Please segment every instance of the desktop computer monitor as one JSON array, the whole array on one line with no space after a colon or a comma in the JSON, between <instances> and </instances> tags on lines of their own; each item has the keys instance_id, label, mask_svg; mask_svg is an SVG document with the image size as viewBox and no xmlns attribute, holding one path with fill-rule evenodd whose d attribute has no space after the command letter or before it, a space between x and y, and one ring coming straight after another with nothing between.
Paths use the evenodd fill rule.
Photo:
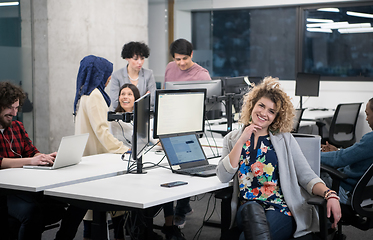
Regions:
<instances>
[{"instance_id":1,"label":"desktop computer monitor","mask_svg":"<svg viewBox=\"0 0 373 240\"><path fill-rule=\"evenodd\" d=\"M296 81L296 86L295 95L298 96L319 96L319 88L320 76L319 74L303 73L302 74L301 72L297 74Z\"/></svg>"},{"instance_id":2,"label":"desktop computer monitor","mask_svg":"<svg viewBox=\"0 0 373 240\"><path fill-rule=\"evenodd\" d=\"M156 90L155 97L154 115L153 138L157 138L161 135L167 135L181 133L203 133L204 129L205 107L206 89L184 89L182 90Z\"/></svg>"},{"instance_id":3,"label":"desktop computer monitor","mask_svg":"<svg viewBox=\"0 0 373 240\"><path fill-rule=\"evenodd\" d=\"M296 80L296 85L295 94L296 96L300 96L300 109L304 108L303 107L302 100L302 96L319 96L319 90L320 76L319 74L303 73L299 72L297 75Z\"/></svg>"},{"instance_id":4,"label":"desktop computer monitor","mask_svg":"<svg viewBox=\"0 0 373 240\"><path fill-rule=\"evenodd\" d=\"M220 79L216 79L214 80L192 81L169 82L165 82L165 89L169 90L172 89L196 89L205 88L207 92L206 93L205 110L206 108L206 119L212 120L213 119L217 119L221 118L222 114L221 103L218 101L214 101L213 96L222 96L222 84Z\"/></svg>"},{"instance_id":5,"label":"desktop computer monitor","mask_svg":"<svg viewBox=\"0 0 373 240\"><path fill-rule=\"evenodd\" d=\"M133 125L132 148L132 156L134 160L138 160L141 156L142 152L145 148L149 142L149 133L150 125L149 127L150 117L150 95L149 93L134 101L133 120Z\"/></svg>"}]
</instances>

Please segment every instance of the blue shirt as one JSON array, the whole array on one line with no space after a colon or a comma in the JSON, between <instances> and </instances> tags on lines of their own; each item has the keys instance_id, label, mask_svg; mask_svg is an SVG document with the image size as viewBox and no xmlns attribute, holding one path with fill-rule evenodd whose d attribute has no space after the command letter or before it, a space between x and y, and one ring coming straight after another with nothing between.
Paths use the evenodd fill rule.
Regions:
<instances>
[{"instance_id":1,"label":"blue shirt","mask_svg":"<svg viewBox=\"0 0 373 240\"><path fill-rule=\"evenodd\" d=\"M360 142L356 143L352 146L338 151L328 152L321 152L321 163L338 169L340 171L348 175L347 179L341 182L341 187L348 191L352 191L357 182L368 168L373 164L373 132L369 132L363 136Z\"/></svg>"}]
</instances>

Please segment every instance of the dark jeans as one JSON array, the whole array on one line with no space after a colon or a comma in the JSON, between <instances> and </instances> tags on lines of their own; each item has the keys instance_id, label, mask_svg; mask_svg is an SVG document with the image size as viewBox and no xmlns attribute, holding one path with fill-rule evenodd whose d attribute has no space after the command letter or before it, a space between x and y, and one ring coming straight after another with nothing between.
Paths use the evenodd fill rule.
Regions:
<instances>
[{"instance_id":1,"label":"dark jeans","mask_svg":"<svg viewBox=\"0 0 373 240\"><path fill-rule=\"evenodd\" d=\"M24 194L8 195L7 199L8 209L8 214L20 222L20 227L18 233L18 240L27 239L41 239L41 235L45 224L50 224L58 221L62 218L61 226L56 235L56 239L64 239L66 240L74 238L77 230L87 210L75 207L70 205L65 211L66 204L60 202L52 199L40 193L22 193Z\"/></svg>"},{"instance_id":2,"label":"dark jeans","mask_svg":"<svg viewBox=\"0 0 373 240\"><path fill-rule=\"evenodd\" d=\"M266 210L265 213L270 232L271 238L273 240L286 240L292 237L293 233L294 233L296 228L296 224L294 218L286 215L277 211L271 210ZM244 205L253 203L249 201L244 204L240 206L237 212L236 217L237 226L242 230L243 228L242 222L241 211ZM241 240L245 240L244 234L242 232L239 239Z\"/></svg>"},{"instance_id":3,"label":"dark jeans","mask_svg":"<svg viewBox=\"0 0 373 240\"><path fill-rule=\"evenodd\" d=\"M1 239L8 240L9 238L9 234L8 219L8 215L7 200L7 196L3 195L0 195L0 227Z\"/></svg>"},{"instance_id":4,"label":"dark jeans","mask_svg":"<svg viewBox=\"0 0 373 240\"><path fill-rule=\"evenodd\" d=\"M177 204L175 208L175 215L179 216L184 218L186 214L187 213L191 211L192 209L189 202L190 202L190 197L178 200L177 199Z\"/></svg>"},{"instance_id":5,"label":"dark jeans","mask_svg":"<svg viewBox=\"0 0 373 240\"><path fill-rule=\"evenodd\" d=\"M16 195L10 195L7 197L8 211L9 215L14 218L18 220L21 224L18 233L18 240L31 239L41 239L41 235L43 227L41 203L42 195L38 194L18 194Z\"/></svg>"}]
</instances>

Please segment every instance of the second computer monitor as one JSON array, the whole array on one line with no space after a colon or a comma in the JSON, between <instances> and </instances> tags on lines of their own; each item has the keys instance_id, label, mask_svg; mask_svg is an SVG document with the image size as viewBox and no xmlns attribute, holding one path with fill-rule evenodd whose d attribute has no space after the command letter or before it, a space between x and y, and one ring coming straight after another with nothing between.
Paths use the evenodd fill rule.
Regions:
<instances>
[{"instance_id":1,"label":"second computer monitor","mask_svg":"<svg viewBox=\"0 0 373 240\"><path fill-rule=\"evenodd\" d=\"M299 72L297 75L296 80L296 88L295 95L298 96L319 96L319 90L320 76L319 74L303 73Z\"/></svg>"},{"instance_id":2,"label":"second computer monitor","mask_svg":"<svg viewBox=\"0 0 373 240\"><path fill-rule=\"evenodd\" d=\"M140 98L134 102L133 121L133 125L132 148L132 155L134 160L137 160L140 155L149 142L150 116L150 94L148 93Z\"/></svg>"},{"instance_id":3,"label":"second computer monitor","mask_svg":"<svg viewBox=\"0 0 373 240\"><path fill-rule=\"evenodd\" d=\"M206 89L186 89L184 90L156 90L155 98L154 115L153 137L157 139L159 135L166 135L182 133L204 133L204 122Z\"/></svg>"},{"instance_id":4,"label":"second computer monitor","mask_svg":"<svg viewBox=\"0 0 373 240\"><path fill-rule=\"evenodd\" d=\"M206 108L205 106L206 112L206 117L208 120L221 118L222 114L221 102L213 100L213 96L222 96L222 83L220 79L215 80L192 81L169 82L165 82L165 89L169 90L174 89L198 89L202 88L206 89Z\"/></svg>"}]
</instances>

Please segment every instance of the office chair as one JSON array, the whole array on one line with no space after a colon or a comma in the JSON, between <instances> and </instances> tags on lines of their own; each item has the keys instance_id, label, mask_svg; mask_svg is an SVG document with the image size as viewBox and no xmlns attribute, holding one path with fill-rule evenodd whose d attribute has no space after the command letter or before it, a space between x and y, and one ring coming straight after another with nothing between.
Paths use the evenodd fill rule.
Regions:
<instances>
[{"instance_id":1,"label":"office chair","mask_svg":"<svg viewBox=\"0 0 373 240\"><path fill-rule=\"evenodd\" d=\"M342 214L342 218L338 224L338 227L335 240L343 240L344 236L342 230L342 225L350 225L361 230L365 231L373 228L373 163L366 171L360 179L354 188L352 192L351 199L351 205L341 204ZM344 174L333 168L323 165L321 167L321 171L327 172L333 180L333 184L332 189L338 193L340 182L348 177Z\"/></svg>"},{"instance_id":2,"label":"office chair","mask_svg":"<svg viewBox=\"0 0 373 240\"><path fill-rule=\"evenodd\" d=\"M202 225L213 227L217 227L221 229L221 235L220 240L230 239L238 239L240 232L236 229L230 229L231 215L231 199L233 190L233 186L225 189L215 192L215 198L221 199L221 222L204 221ZM301 134L293 134L301 148L303 153L308 161L311 167L315 172L318 176L320 173L320 153L321 137L316 135ZM309 199L308 204L314 205L318 207L319 217L320 232L316 234L308 234L300 238L297 238L297 240L319 239L325 240L330 239L330 235L328 234L326 205L326 201L320 197L313 197Z\"/></svg>"},{"instance_id":3,"label":"office chair","mask_svg":"<svg viewBox=\"0 0 373 240\"><path fill-rule=\"evenodd\" d=\"M338 104L331 123L329 131L329 137L324 139L323 138L323 142L327 141L331 144L339 148L346 148L352 145L356 142L356 135L355 131L356 129L356 125L358 117L362 103L350 103L348 104ZM321 132L321 136L323 136L322 129L319 125L319 132Z\"/></svg>"},{"instance_id":4,"label":"office chair","mask_svg":"<svg viewBox=\"0 0 373 240\"><path fill-rule=\"evenodd\" d=\"M293 121L293 128L291 132L293 133L297 133L299 129L300 124L303 113L305 109L303 108L301 109L296 109L295 111L295 115Z\"/></svg>"}]
</instances>

